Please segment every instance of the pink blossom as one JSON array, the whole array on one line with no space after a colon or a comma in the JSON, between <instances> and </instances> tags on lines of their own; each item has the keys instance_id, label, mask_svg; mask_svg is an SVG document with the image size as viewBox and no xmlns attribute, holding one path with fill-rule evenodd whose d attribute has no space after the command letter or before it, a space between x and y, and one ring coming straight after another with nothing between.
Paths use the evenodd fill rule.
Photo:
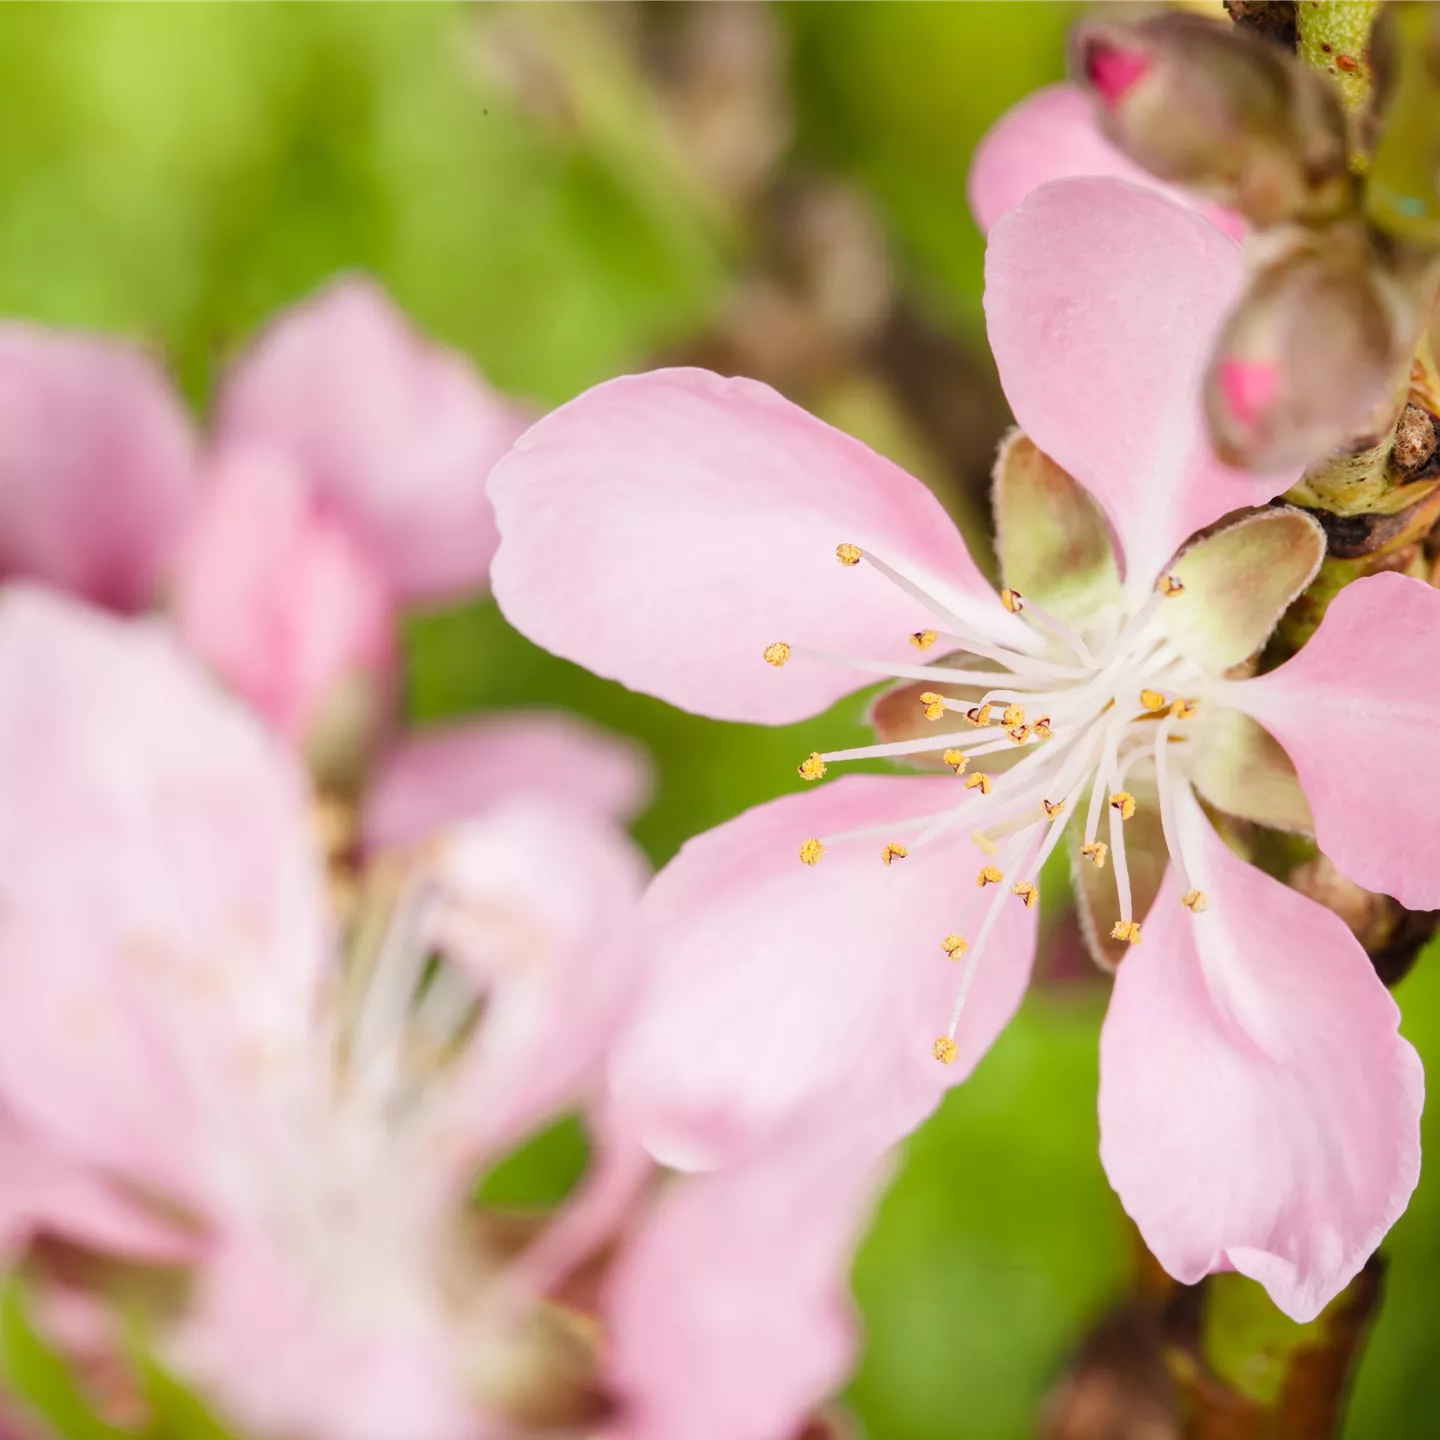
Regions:
<instances>
[{"instance_id":1,"label":"pink blossom","mask_svg":"<svg viewBox=\"0 0 1440 1440\"><path fill-rule=\"evenodd\" d=\"M154 601L157 585L195 501L195 439L189 419L156 363L139 348L121 341L12 322L0 325L0 579L27 577L45 581L121 611L142 610Z\"/></svg>"},{"instance_id":2,"label":"pink blossom","mask_svg":"<svg viewBox=\"0 0 1440 1440\"><path fill-rule=\"evenodd\" d=\"M490 389L462 357L422 338L374 283L354 276L337 282L276 320L226 378L218 398L201 511L177 559L173 599L179 625L194 649L293 740L326 744L327 705L355 707L383 712L394 675L397 610L483 589L497 537L483 486L489 469L529 420ZM343 688L348 680L379 691L356 698Z\"/></svg>"},{"instance_id":3,"label":"pink blossom","mask_svg":"<svg viewBox=\"0 0 1440 1440\"><path fill-rule=\"evenodd\" d=\"M1120 179L1044 183L991 230L985 293L990 342L1021 433L1002 446L995 482L1004 596L987 587L941 508L917 480L753 382L682 369L620 379L593 389L533 427L490 478L502 539L492 578L507 618L548 649L673 703L722 718L777 723L812 715L879 675L901 683L875 705L880 744L810 757L800 768L807 781L850 759L903 758L938 770L943 778L855 778L749 812L690 844L654 884L646 909L662 936L662 971L617 1059L617 1097L658 1155L693 1167L734 1161L841 1082L854 1087L856 1112L898 1135L973 1066L1017 1003L1030 963L1036 885L1046 857L1069 834L1099 944L1121 971L1103 1041L1102 1154L1112 1182L1154 1253L1183 1280L1227 1265L1259 1278L1286 1313L1307 1319L1345 1285L1404 1206L1418 1176L1419 1063L1360 944L1317 905L1255 872L1216 840L1195 798L1262 823L1314 831L1340 871L1418 907L1440 906L1440 776L1373 738L1394 723L1425 729L1440 719L1440 673L1427 661L1440 595L1418 581L1383 575L1347 587L1300 656L1258 679L1232 678L1312 578L1325 550L1321 528L1301 511L1260 507L1289 480L1229 470L1212 455L1200 416L1200 381L1219 323L1244 281L1239 248L1201 214Z\"/></svg>"},{"instance_id":4,"label":"pink blossom","mask_svg":"<svg viewBox=\"0 0 1440 1440\"><path fill-rule=\"evenodd\" d=\"M183 1313L151 1317L162 1360L249 1434L341 1440L469 1440L597 1426L615 1402L614 1440L669 1432L700 1440L784 1440L843 1377L856 1342L843 1287L850 1249L881 1176L882 1137L831 1121L727 1174L669 1186L651 1216L640 1202L653 1165L606 1116L604 1061L647 973L637 902L645 871L634 849L603 814L623 785L571 805L553 786L528 795L511 773L469 820L377 858L367 873L343 968L309 831L309 790L297 759L256 716L218 689L161 621L121 622L39 588L12 586L0 598L0 916L0 1254L10 1259L38 1234L142 1264L185 1265L192 1279ZM534 1244L515 1253L515 1230L471 1203L476 1174L554 1116L576 1107L597 1116L598 1156L584 1187ZM105 1294L46 1288L43 1257L35 1269L39 1315L89 1355L111 1342ZM597 1349L593 1323L551 1298L577 1265L627 1231L597 1320L613 1339ZM513 720L500 737L504 754L529 753ZM737 1406L733 1376L753 1365L754 1383ZM555 726L538 743L555 753Z\"/></svg>"},{"instance_id":5,"label":"pink blossom","mask_svg":"<svg viewBox=\"0 0 1440 1440\"><path fill-rule=\"evenodd\" d=\"M1202 200L1189 190L1159 181L1120 152L1100 131L1092 100L1076 84L1058 83L1033 92L999 119L977 147L970 171L968 190L971 209L981 229L988 233L997 221L1019 205L1032 190L1051 180L1092 176L1109 176L1151 189L1201 213L1234 239L1242 239L1247 227L1241 217L1229 208ZM1129 75L1132 85L1144 72L1133 65L1144 57L1106 52L1120 61L1110 77L1117 82Z\"/></svg>"}]
</instances>

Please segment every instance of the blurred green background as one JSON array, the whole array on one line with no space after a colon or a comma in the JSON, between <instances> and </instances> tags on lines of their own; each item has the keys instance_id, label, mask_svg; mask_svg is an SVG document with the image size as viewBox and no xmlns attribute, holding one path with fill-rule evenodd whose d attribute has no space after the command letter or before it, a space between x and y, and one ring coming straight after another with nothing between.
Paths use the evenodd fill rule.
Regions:
<instances>
[{"instance_id":1,"label":"blurred green background","mask_svg":"<svg viewBox=\"0 0 1440 1440\"><path fill-rule=\"evenodd\" d=\"M617 372L680 356L761 374L920 470L983 548L983 473L1005 416L978 334L982 250L963 193L973 144L1008 104L1061 73L1066 7L1046 4L836 4L643 7L120 3L0 6L0 311L143 336L161 350L201 406L221 363L263 318L347 266L373 271L427 330L471 355L497 385L546 405ZM971 1081L915 1140L856 1267L870 1344L849 1399L875 1440L1009 1440L1032 1433L1037 1407L1084 1331L1128 1283L1129 1240L1096 1158L1095 1045L1104 987L1062 963ZM413 619L408 638L413 709L423 719L518 703L567 705L645 741L659 763L659 795L637 832L658 863L691 834L796 784L796 758L860 730L857 704L792 732L726 726L679 714L536 652L485 605ZM1389 1242L1389 1296L1360 1378L1348 1433L1354 1440L1427 1433L1440 1422L1440 1351L1430 1297L1440 1290L1440 1189L1427 1179ZM1407 1032L1428 1059L1440 1061L1440 956L1401 987Z\"/></svg>"}]
</instances>

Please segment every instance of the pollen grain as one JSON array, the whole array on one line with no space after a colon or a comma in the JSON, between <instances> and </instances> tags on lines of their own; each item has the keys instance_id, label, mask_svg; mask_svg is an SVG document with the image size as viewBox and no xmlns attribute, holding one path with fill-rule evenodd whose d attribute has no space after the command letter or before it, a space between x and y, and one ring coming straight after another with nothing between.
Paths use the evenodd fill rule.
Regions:
<instances>
[{"instance_id":1,"label":"pollen grain","mask_svg":"<svg viewBox=\"0 0 1440 1440\"><path fill-rule=\"evenodd\" d=\"M818 752L813 752L796 768L799 774L805 781L815 781L821 779L826 773L826 764Z\"/></svg>"}]
</instances>

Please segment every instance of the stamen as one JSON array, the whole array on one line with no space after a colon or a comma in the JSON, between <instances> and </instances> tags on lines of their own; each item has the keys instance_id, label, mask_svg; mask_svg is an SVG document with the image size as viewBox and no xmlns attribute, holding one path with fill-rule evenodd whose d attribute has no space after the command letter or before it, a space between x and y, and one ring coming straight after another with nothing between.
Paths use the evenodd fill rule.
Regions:
<instances>
[{"instance_id":1,"label":"stamen","mask_svg":"<svg viewBox=\"0 0 1440 1440\"><path fill-rule=\"evenodd\" d=\"M816 781L823 777L826 772L826 764L819 752L812 752L797 768L799 774L805 781Z\"/></svg>"},{"instance_id":2,"label":"stamen","mask_svg":"<svg viewBox=\"0 0 1440 1440\"><path fill-rule=\"evenodd\" d=\"M1032 623L1037 622L1065 644L1086 667L1093 667L1096 661L1089 648L1079 634L1070 626L1031 601L1025 601L1023 609Z\"/></svg>"},{"instance_id":3,"label":"stamen","mask_svg":"<svg viewBox=\"0 0 1440 1440\"><path fill-rule=\"evenodd\" d=\"M1147 711L1157 712L1165 708L1166 702L1163 694L1155 690L1147 688L1141 690L1139 696L1139 702Z\"/></svg>"},{"instance_id":4,"label":"stamen","mask_svg":"<svg viewBox=\"0 0 1440 1440\"><path fill-rule=\"evenodd\" d=\"M1124 812L1118 808L1112 808L1110 816L1110 841L1120 920L1127 923L1133 920L1133 904L1124 834Z\"/></svg>"},{"instance_id":5,"label":"stamen","mask_svg":"<svg viewBox=\"0 0 1440 1440\"><path fill-rule=\"evenodd\" d=\"M1026 908L1032 908L1038 900L1038 888L1033 882L1022 881L1015 884L1012 888L1012 893L1021 898Z\"/></svg>"},{"instance_id":6,"label":"stamen","mask_svg":"<svg viewBox=\"0 0 1440 1440\"><path fill-rule=\"evenodd\" d=\"M893 860L907 858L910 850L905 846L895 843L888 843L882 848L881 857L883 862L887 867L891 865Z\"/></svg>"},{"instance_id":7,"label":"stamen","mask_svg":"<svg viewBox=\"0 0 1440 1440\"><path fill-rule=\"evenodd\" d=\"M963 958L970 946L963 936L958 933L951 933L942 939L942 947L948 959L952 961L957 961Z\"/></svg>"},{"instance_id":8,"label":"stamen","mask_svg":"<svg viewBox=\"0 0 1440 1440\"><path fill-rule=\"evenodd\" d=\"M1023 745L1030 739L1032 732L1029 726L1020 725L1010 729L1006 732L1013 745Z\"/></svg>"},{"instance_id":9,"label":"stamen","mask_svg":"<svg viewBox=\"0 0 1440 1440\"><path fill-rule=\"evenodd\" d=\"M994 865L983 867L977 878L977 887L982 888L991 884L1001 884L1004 879L1003 873Z\"/></svg>"},{"instance_id":10,"label":"stamen","mask_svg":"<svg viewBox=\"0 0 1440 1440\"><path fill-rule=\"evenodd\" d=\"M948 1065L953 1064L958 1057L958 1046L955 1040L947 1036L936 1039L932 1049L933 1056L942 1063Z\"/></svg>"},{"instance_id":11,"label":"stamen","mask_svg":"<svg viewBox=\"0 0 1440 1440\"><path fill-rule=\"evenodd\" d=\"M1173 575L1167 575L1159 581L1157 588L1160 594L1167 598L1178 596L1184 593L1185 588L1182 582Z\"/></svg>"},{"instance_id":12,"label":"stamen","mask_svg":"<svg viewBox=\"0 0 1440 1440\"><path fill-rule=\"evenodd\" d=\"M1006 610L1013 614L1020 614L1024 608L1023 598L1018 591L1008 587L1001 591L1001 600Z\"/></svg>"},{"instance_id":13,"label":"stamen","mask_svg":"<svg viewBox=\"0 0 1440 1440\"><path fill-rule=\"evenodd\" d=\"M777 668L783 666L790 657L793 649L790 644L781 640L768 646L763 650L763 657L767 663Z\"/></svg>"},{"instance_id":14,"label":"stamen","mask_svg":"<svg viewBox=\"0 0 1440 1440\"><path fill-rule=\"evenodd\" d=\"M847 567L852 567L858 565L863 557L863 553L859 546L848 543L843 543L837 546L836 555L840 562Z\"/></svg>"},{"instance_id":15,"label":"stamen","mask_svg":"<svg viewBox=\"0 0 1440 1440\"><path fill-rule=\"evenodd\" d=\"M1182 904L1193 913L1198 914L1208 909L1208 900L1204 892L1197 889L1190 889L1182 897Z\"/></svg>"},{"instance_id":16,"label":"stamen","mask_svg":"<svg viewBox=\"0 0 1440 1440\"><path fill-rule=\"evenodd\" d=\"M913 645L922 652L932 647L938 638L937 633L932 628L912 633L910 640Z\"/></svg>"},{"instance_id":17,"label":"stamen","mask_svg":"<svg viewBox=\"0 0 1440 1440\"><path fill-rule=\"evenodd\" d=\"M1012 703L1006 706L1002 714L1001 723L1007 727L1015 727L1023 724L1027 715L1022 705Z\"/></svg>"},{"instance_id":18,"label":"stamen","mask_svg":"<svg viewBox=\"0 0 1440 1440\"><path fill-rule=\"evenodd\" d=\"M984 727L989 725L991 720L992 706L988 703L972 708L965 712L965 719L972 725L978 727Z\"/></svg>"},{"instance_id":19,"label":"stamen","mask_svg":"<svg viewBox=\"0 0 1440 1440\"><path fill-rule=\"evenodd\" d=\"M979 789L982 795L990 795L992 787L992 781L990 776L984 772L977 771L971 774L965 781L965 789Z\"/></svg>"},{"instance_id":20,"label":"stamen","mask_svg":"<svg viewBox=\"0 0 1440 1440\"><path fill-rule=\"evenodd\" d=\"M1108 847L1104 842L1093 842L1082 846L1080 853L1091 860L1096 869L1104 869Z\"/></svg>"},{"instance_id":21,"label":"stamen","mask_svg":"<svg viewBox=\"0 0 1440 1440\"><path fill-rule=\"evenodd\" d=\"M804 840L799 848L799 857L804 864L811 867L816 866L826 850L820 839L814 838Z\"/></svg>"},{"instance_id":22,"label":"stamen","mask_svg":"<svg viewBox=\"0 0 1440 1440\"><path fill-rule=\"evenodd\" d=\"M1112 809L1117 812L1122 820L1128 820L1133 817L1136 809L1136 803L1133 795L1125 791L1118 791L1111 794L1109 803Z\"/></svg>"},{"instance_id":23,"label":"stamen","mask_svg":"<svg viewBox=\"0 0 1440 1440\"><path fill-rule=\"evenodd\" d=\"M962 750L952 748L944 751L941 758L943 762L951 767L957 776L963 774L969 763L969 758Z\"/></svg>"},{"instance_id":24,"label":"stamen","mask_svg":"<svg viewBox=\"0 0 1440 1440\"><path fill-rule=\"evenodd\" d=\"M1033 727L1035 735L1042 740L1048 740L1052 738L1053 734L1050 717L1046 714L1035 721Z\"/></svg>"},{"instance_id":25,"label":"stamen","mask_svg":"<svg viewBox=\"0 0 1440 1440\"><path fill-rule=\"evenodd\" d=\"M923 707L927 720L936 721L944 716L946 709L944 698L936 692L926 691L920 695L919 700Z\"/></svg>"},{"instance_id":26,"label":"stamen","mask_svg":"<svg viewBox=\"0 0 1440 1440\"><path fill-rule=\"evenodd\" d=\"M1198 700L1181 697L1176 699L1170 707L1170 715L1182 721L1193 717L1198 707Z\"/></svg>"},{"instance_id":27,"label":"stamen","mask_svg":"<svg viewBox=\"0 0 1440 1440\"><path fill-rule=\"evenodd\" d=\"M1133 946L1141 943L1141 927L1139 922L1131 919L1117 921L1111 932L1111 937L1128 943Z\"/></svg>"},{"instance_id":28,"label":"stamen","mask_svg":"<svg viewBox=\"0 0 1440 1440\"><path fill-rule=\"evenodd\" d=\"M1064 800L1053 802L1048 799L1042 799L1042 805L1048 818L1054 819L1062 813L1065 807Z\"/></svg>"}]
</instances>

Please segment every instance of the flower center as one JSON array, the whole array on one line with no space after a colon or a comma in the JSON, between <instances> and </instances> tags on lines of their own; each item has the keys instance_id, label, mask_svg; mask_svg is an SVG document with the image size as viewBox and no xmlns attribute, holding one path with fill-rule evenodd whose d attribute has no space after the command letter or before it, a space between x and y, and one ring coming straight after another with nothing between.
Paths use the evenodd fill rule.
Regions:
<instances>
[{"instance_id":1,"label":"flower center","mask_svg":"<svg viewBox=\"0 0 1440 1440\"><path fill-rule=\"evenodd\" d=\"M934 1043L934 1056L948 1065L957 1058L956 1032L971 986L1008 894L1029 908L1037 903L1039 873L1071 823L1084 825L1079 852L1099 869L1109 861L1115 879L1118 913L1111 938L1139 944L1125 845L1125 824L1136 814L1137 800L1126 784L1133 772L1154 782L1166 846L1184 874L1175 815L1175 788L1183 784L1170 760L1173 748L1183 744L1208 688L1205 673L1175 647L1155 620L1166 598L1183 592L1181 582L1166 575L1135 612L1103 614L1086 637L1010 588L999 597L1006 609L1029 624L1034 647L993 642L878 557L848 543L836 551L842 565L869 564L923 605L938 626L915 632L910 641L921 653L943 644L946 664L905 665L840 656L781 641L766 648L766 661L777 667L797 658L946 687L919 693L918 702L935 731L913 738L810 755L798 768L803 779L819 781L834 762L938 753L961 782L954 804L901 823L809 838L800 845L800 860L814 867L831 846L882 839L881 858L887 866L963 826L988 858L941 945L948 958L963 965L946 1033ZM1185 905L1195 914L1205 909L1205 897L1185 881Z\"/></svg>"}]
</instances>

